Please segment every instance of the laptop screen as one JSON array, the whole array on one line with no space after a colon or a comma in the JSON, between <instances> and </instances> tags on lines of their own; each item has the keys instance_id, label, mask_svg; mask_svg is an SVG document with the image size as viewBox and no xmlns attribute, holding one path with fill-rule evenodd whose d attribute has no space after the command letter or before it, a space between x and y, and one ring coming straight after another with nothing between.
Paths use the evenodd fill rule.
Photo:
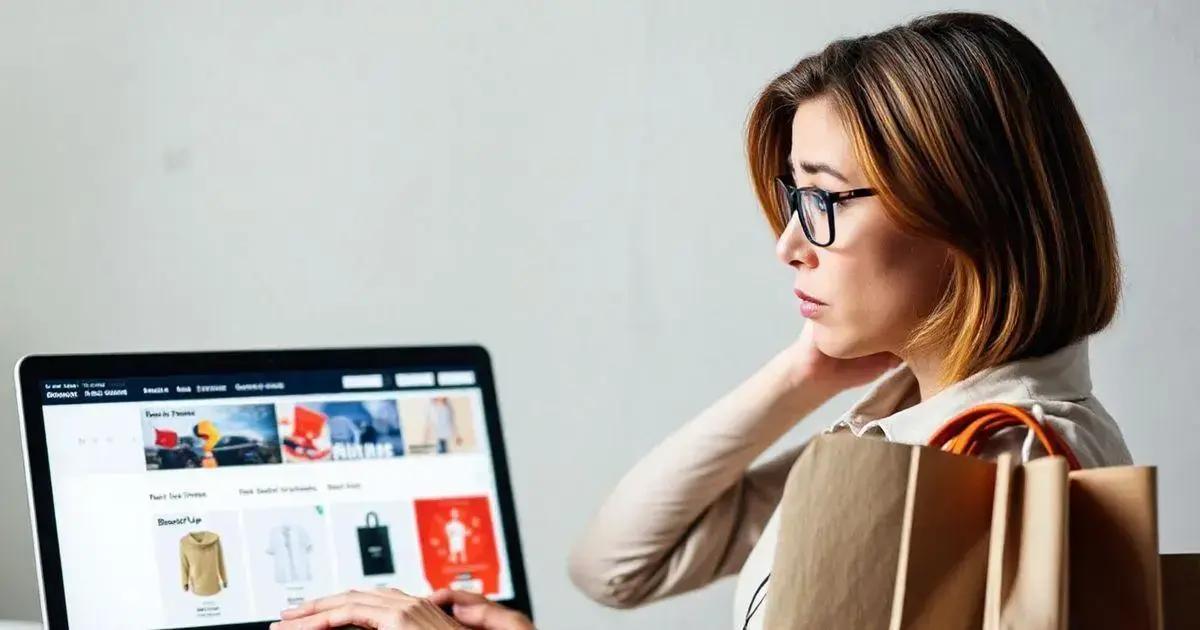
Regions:
<instances>
[{"instance_id":1,"label":"laptop screen","mask_svg":"<svg viewBox=\"0 0 1200 630\"><path fill-rule=\"evenodd\" d=\"M67 618L91 627L170 628L222 625L277 619L281 610L311 598L351 589L397 588L418 596L446 587L470 590L501 601L513 595L482 392L471 369L423 370L315 371L40 381L39 385Z\"/></svg>"}]
</instances>

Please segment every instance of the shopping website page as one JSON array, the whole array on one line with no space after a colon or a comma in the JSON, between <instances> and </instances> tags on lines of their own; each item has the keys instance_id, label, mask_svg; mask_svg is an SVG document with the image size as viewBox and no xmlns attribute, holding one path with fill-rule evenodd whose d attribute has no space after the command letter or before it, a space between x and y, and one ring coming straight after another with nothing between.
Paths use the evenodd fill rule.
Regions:
<instances>
[{"instance_id":1,"label":"shopping website page","mask_svg":"<svg viewBox=\"0 0 1200 630\"><path fill-rule=\"evenodd\" d=\"M350 589L396 588L421 596L443 587L471 590L499 600L513 597L482 396L471 370L414 372L283 372L276 374L79 380L40 383L68 621L96 628L179 628L277 619L281 610L304 600Z\"/></svg>"}]
</instances>

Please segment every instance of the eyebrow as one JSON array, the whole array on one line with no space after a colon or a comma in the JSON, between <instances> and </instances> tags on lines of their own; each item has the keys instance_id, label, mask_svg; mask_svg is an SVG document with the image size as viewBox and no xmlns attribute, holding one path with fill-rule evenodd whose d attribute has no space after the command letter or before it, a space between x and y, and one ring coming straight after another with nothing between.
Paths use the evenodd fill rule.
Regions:
<instances>
[{"instance_id":1,"label":"eyebrow","mask_svg":"<svg viewBox=\"0 0 1200 630\"><path fill-rule=\"evenodd\" d=\"M826 173L848 184L849 182L848 178L838 170L826 163L801 161L799 165L800 169L809 174ZM789 156L788 163L794 174L797 168Z\"/></svg>"}]
</instances>

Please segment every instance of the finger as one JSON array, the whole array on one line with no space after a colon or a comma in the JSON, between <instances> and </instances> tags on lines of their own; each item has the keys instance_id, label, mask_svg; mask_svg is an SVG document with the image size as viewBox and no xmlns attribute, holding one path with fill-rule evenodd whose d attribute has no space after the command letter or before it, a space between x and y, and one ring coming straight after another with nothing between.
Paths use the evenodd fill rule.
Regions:
<instances>
[{"instance_id":1,"label":"finger","mask_svg":"<svg viewBox=\"0 0 1200 630\"><path fill-rule=\"evenodd\" d=\"M481 603L456 604L452 607L455 619L467 626L482 628L492 628L521 627L514 623L514 618L518 613L508 610L493 602L485 600Z\"/></svg>"},{"instance_id":2,"label":"finger","mask_svg":"<svg viewBox=\"0 0 1200 630\"><path fill-rule=\"evenodd\" d=\"M453 610L454 618L459 622L471 628L502 628L505 617L504 612L486 604L471 604L467 605L454 605Z\"/></svg>"},{"instance_id":3,"label":"finger","mask_svg":"<svg viewBox=\"0 0 1200 630\"><path fill-rule=\"evenodd\" d=\"M440 605L450 604L469 605L492 603L492 601L481 595L467 591L447 589L444 589L435 593L429 600Z\"/></svg>"},{"instance_id":4,"label":"finger","mask_svg":"<svg viewBox=\"0 0 1200 630\"><path fill-rule=\"evenodd\" d=\"M454 591L450 589L443 588L436 591L428 597L428 600L435 605L439 606L445 606L453 603Z\"/></svg>"},{"instance_id":5,"label":"finger","mask_svg":"<svg viewBox=\"0 0 1200 630\"><path fill-rule=\"evenodd\" d=\"M378 595L356 591L348 591L339 594L306 601L293 608L287 609L281 612L281 619L294 619L308 616L324 611L351 604L379 605Z\"/></svg>"},{"instance_id":6,"label":"finger","mask_svg":"<svg viewBox=\"0 0 1200 630\"><path fill-rule=\"evenodd\" d=\"M351 625L373 628L387 627L391 623L395 621L396 615L395 611L384 607L365 604L348 604L340 607L322 611L302 618L282 621L273 626L273 630L329 630Z\"/></svg>"}]
</instances>

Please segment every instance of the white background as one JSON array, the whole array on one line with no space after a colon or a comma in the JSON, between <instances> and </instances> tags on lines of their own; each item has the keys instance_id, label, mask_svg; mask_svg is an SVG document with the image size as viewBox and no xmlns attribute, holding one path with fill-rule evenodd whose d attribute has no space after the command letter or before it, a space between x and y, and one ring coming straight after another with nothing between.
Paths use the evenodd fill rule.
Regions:
<instances>
[{"instance_id":1,"label":"white background","mask_svg":"<svg viewBox=\"0 0 1200 630\"><path fill-rule=\"evenodd\" d=\"M636 612L605 611L570 586L564 569L567 549L605 493L639 455L767 359L800 330L786 270L772 258L772 241L748 186L741 139L745 116L757 90L800 57L841 36L865 33L949 4L929 1L757 2L443 2L78 3L19 1L0 3L0 267L0 361L33 352L484 342L495 358L535 606L543 629L721 627L730 616L731 583ZM1091 345L1097 394L1123 425L1136 460L1161 466L1163 549L1200 551L1194 482L1200 451L1200 388L1195 387L1198 295L1194 259L1200 209L1193 186L1200 168L1200 5L1190 0L965 1L952 6L997 11L1033 36L1060 70L1092 135L1111 195L1127 276L1125 302L1115 326ZM10 542L0 577L0 617L34 618L37 608L11 384L0 388L0 514L0 538ZM834 418L858 392L841 395L789 437L792 442Z\"/></svg>"}]
</instances>

